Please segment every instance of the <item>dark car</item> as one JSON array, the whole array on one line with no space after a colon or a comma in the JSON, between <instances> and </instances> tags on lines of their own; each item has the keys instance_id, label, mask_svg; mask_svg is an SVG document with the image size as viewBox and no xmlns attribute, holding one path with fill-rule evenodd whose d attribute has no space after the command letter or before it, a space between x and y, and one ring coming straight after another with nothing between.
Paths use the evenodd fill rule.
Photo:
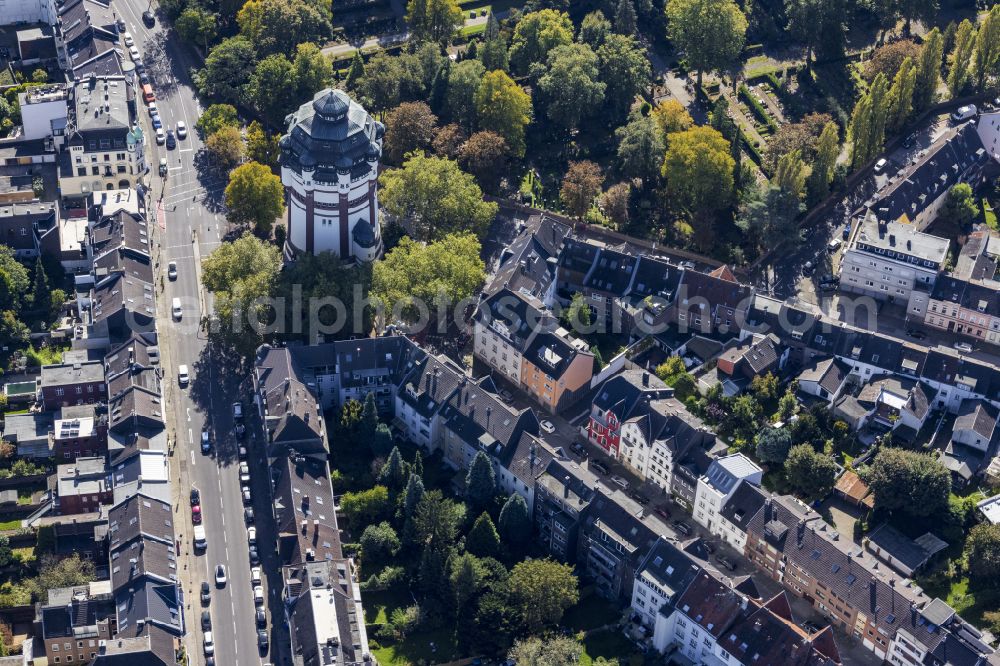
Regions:
<instances>
[{"instance_id":1,"label":"dark car","mask_svg":"<svg viewBox=\"0 0 1000 666\"><path fill-rule=\"evenodd\" d=\"M831 274L825 274L819 279L819 283L822 287L822 285L830 284L835 285L840 283L840 278L835 276Z\"/></svg>"},{"instance_id":2,"label":"dark car","mask_svg":"<svg viewBox=\"0 0 1000 666\"><path fill-rule=\"evenodd\" d=\"M167 149L171 150L175 148L177 143L175 135L173 130L168 130L166 133L166 145Z\"/></svg>"},{"instance_id":3,"label":"dark car","mask_svg":"<svg viewBox=\"0 0 1000 666\"><path fill-rule=\"evenodd\" d=\"M814 634L821 631L822 627L813 622L809 621L806 621L801 624L802 628L809 632L810 634Z\"/></svg>"},{"instance_id":4,"label":"dark car","mask_svg":"<svg viewBox=\"0 0 1000 666\"><path fill-rule=\"evenodd\" d=\"M923 340L927 338L927 334L924 332L917 329L907 329L907 335L917 340Z\"/></svg>"},{"instance_id":5,"label":"dark car","mask_svg":"<svg viewBox=\"0 0 1000 666\"><path fill-rule=\"evenodd\" d=\"M913 135L908 135L902 142L902 146L907 149L912 148L915 143L915 139Z\"/></svg>"},{"instance_id":6,"label":"dark car","mask_svg":"<svg viewBox=\"0 0 1000 666\"><path fill-rule=\"evenodd\" d=\"M209 631L212 629L212 625L210 611L204 610L201 616L201 625L203 631Z\"/></svg>"},{"instance_id":7,"label":"dark car","mask_svg":"<svg viewBox=\"0 0 1000 666\"><path fill-rule=\"evenodd\" d=\"M679 520L675 520L672 524L677 531L685 535L691 534L693 530L690 525L683 521Z\"/></svg>"},{"instance_id":8,"label":"dark car","mask_svg":"<svg viewBox=\"0 0 1000 666\"><path fill-rule=\"evenodd\" d=\"M190 502L192 506L200 504L200 492L198 488L192 487L190 494Z\"/></svg>"},{"instance_id":9,"label":"dark car","mask_svg":"<svg viewBox=\"0 0 1000 666\"><path fill-rule=\"evenodd\" d=\"M590 468L602 474L607 475L609 472L608 468L602 463L599 461L590 461Z\"/></svg>"},{"instance_id":10,"label":"dark car","mask_svg":"<svg viewBox=\"0 0 1000 666\"><path fill-rule=\"evenodd\" d=\"M243 439L246 433L246 426L242 423L237 423L235 427L234 431L238 439Z\"/></svg>"},{"instance_id":11,"label":"dark car","mask_svg":"<svg viewBox=\"0 0 1000 666\"><path fill-rule=\"evenodd\" d=\"M142 20L144 24L148 27L153 27L155 24L155 17L152 11L147 10L142 13Z\"/></svg>"},{"instance_id":12,"label":"dark car","mask_svg":"<svg viewBox=\"0 0 1000 666\"><path fill-rule=\"evenodd\" d=\"M852 228L851 224L847 224L844 228L842 232L842 236L843 240L847 240L849 239Z\"/></svg>"},{"instance_id":13,"label":"dark car","mask_svg":"<svg viewBox=\"0 0 1000 666\"><path fill-rule=\"evenodd\" d=\"M573 452L582 457L586 457L587 453L585 448L582 444L578 442L574 442L570 447Z\"/></svg>"},{"instance_id":14,"label":"dark car","mask_svg":"<svg viewBox=\"0 0 1000 666\"><path fill-rule=\"evenodd\" d=\"M202 603L206 605L210 603L211 599L211 590L210 586L208 582L203 582L201 586L201 599Z\"/></svg>"},{"instance_id":15,"label":"dark car","mask_svg":"<svg viewBox=\"0 0 1000 666\"><path fill-rule=\"evenodd\" d=\"M710 554L714 553L716 549L716 545L709 541L704 541L703 544L706 551Z\"/></svg>"},{"instance_id":16,"label":"dark car","mask_svg":"<svg viewBox=\"0 0 1000 666\"><path fill-rule=\"evenodd\" d=\"M670 519L671 515L670 511L664 507L656 507L653 511L660 516L665 519Z\"/></svg>"},{"instance_id":17,"label":"dark car","mask_svg":"<svg viewBox=\"0 0 1000 666\"><path fill-rule=\"evenodd\" d=\"M629 493L629 497L630 497L641 505L645 505L649 503L649 498L638 492L634 491Z\"/></svg>"},{"instance_id":18,"label":"dark car","mask_svg":"<svg viewBox=\"0 0 1000 666\"><path fill-rule=\"evenodd\" d=\"M258 630L257 635L258 645L262 652L266 652L269 646L269 642L267 632L263 630Z\"/></svg>"},{"instance_id":19,"label":"dark car","mask_svg":"<svg viewBox=\"0 0 1000 666\"><path fill-rule=\"evenodd\" d=\"M724 555L719 554L715 556L716 561L722 566L730 571L733 571L737 568L734 562Z\"/></svg>"},{"instance_id":20,"label":"dark car","mask_svg":"<svg viewBox=\"0 0 1000 666\"><path fill-rule=\"evenodd\" d=\"M140 83L144 85L150 83L150 78L148 74L144 71L140 73Z\"/></svg>"},{"instance_id":21,"label":"dark car","mask_svg":"<svg viewBox=\"0 0 1000 666\"><path fill-rule=\"evenodd\" d=\"M266 627L266 614L263 608L258 607L256 610L256 620L258 627Z\"/></svg>"},{"instance_id":22,"label":"dark car","mask_svg":"<svg viewBox=\"0 0 1000 666\"><path fill-rule=\"evenodd\" d=\"M260 561L259 554L256 546L252 544L249 548L249 558L251 565L256 566Z\"/></svg>"},{"instance_id":23,"label":"dark car","mask_svg":"<svg viewBox=\"0 0 1000 666\"><path fill-rule=\"evenodd\" d=\"M249 525L254 524L255 518L253 508L249 507L245 507L244 512L245 522Z\"/></svg>"}]
</instances>

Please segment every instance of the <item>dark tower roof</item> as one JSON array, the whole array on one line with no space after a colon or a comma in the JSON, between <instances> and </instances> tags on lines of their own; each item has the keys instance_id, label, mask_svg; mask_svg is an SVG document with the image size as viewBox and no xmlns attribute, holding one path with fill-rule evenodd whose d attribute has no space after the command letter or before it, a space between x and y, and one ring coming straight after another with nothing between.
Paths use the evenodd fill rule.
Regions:
<instances>
[{"instance_id":1,"label":"dark tower roof","mask_svg":"<svg viewBox=\"0 0 1000 666\"><path fill-rule=\"evenodd\" d=\"M374 166L381 154L381 140L385 130L384 126L375 120L343 91L338 89L326 89L317 93L311 101L304 104L286 118L288 133L281 138L281 163L294 171L315 171L313 178L320 181L335 181L337 172L350 173L353 179L367 174Z\"/></svg>"}]
</instances>

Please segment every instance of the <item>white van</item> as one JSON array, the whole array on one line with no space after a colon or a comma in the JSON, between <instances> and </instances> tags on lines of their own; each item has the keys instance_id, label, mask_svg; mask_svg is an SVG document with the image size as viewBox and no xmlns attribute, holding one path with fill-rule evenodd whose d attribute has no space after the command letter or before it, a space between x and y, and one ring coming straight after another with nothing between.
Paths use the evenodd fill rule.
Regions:
<instances>
[{"instance_id":1,"label":"white van","mask_svg":"<svg viewBox=\"0 0 1000 666\"><path fill-rule=\"evenodd\" d=\"M180 386L186 386L189 382L188 365L180 365L178 369L178 379Z\"/></svg>"},{"instance_id":2,"label":"white van","mask_svg":"<svg viewBox=\"0 0 1000 666\"><path fill-rule=\"evenodd\" d=\"M952 121L958 123L973 118L977 113L977 109L975 105L967 105L958 108L951 116Z\"/></svg>"},{"instance_id":3,"label":"white van","mask_svg":"<svg viewBox=\"0 0 1000 666\"><path fill-rule=\"evenodd\" d=\"M182 316L182 307L181 302L179 298L172 298L172 315L175 320L181 320Z\"/></svg>"}]
</instances>

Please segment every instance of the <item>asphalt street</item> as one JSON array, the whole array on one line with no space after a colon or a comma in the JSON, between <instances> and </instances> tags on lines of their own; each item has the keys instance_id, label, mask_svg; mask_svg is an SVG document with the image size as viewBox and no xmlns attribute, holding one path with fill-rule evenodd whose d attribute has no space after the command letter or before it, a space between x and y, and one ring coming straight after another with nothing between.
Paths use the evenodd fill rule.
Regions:
<instances>
[{"instance_id":1,"label":"asphalt street","mask_svg":"<svg viewBox=\"0 0 1000 666\"><path fill-rule=\"evenodd\" d=\"M200 290L201 260L219 246L227 230L221 195L228 177L205 164L201 141L193 127L201 112L189 75L196 62L159 20L151 30L142 24L141 15L148 5L144 0L124 0L118 7L149 71L164 129L174 129L180 120L188 126L188 135L172 150L156 143L149 115L139 99L139 117L148 138L148 211L157 228L156 260L158 297L157 329L162 358L174 478L176 525L180 549L185 604L186 648L190 664L204 664L200 593L201 581L209 581L212 590L211 611L216 663L229 666L283 661L258 650L246 526L239 477L238 443L233 432L232 401L242 399L249 408L249 393L240 394L240 378L236 367L211 348L199 322L207 315L210 301ZM265 459L256 438L248 443L258 542L265 572L278 572L274 551L275 537ZM193 553L189 496L192 485L199 489L209 548L202 554ZM270 590L268 605L281 617L280 576L265 574L264 590ZM209 455L201 454L200 441L202 429L209 431L214 447ZM222 589L215 585L214 573L217 563L225 566L228 582ZM190 386L180 388L177 377L180 364L189 366ZM178 322L171 315L172 299L181 298L183 314ZM271 648L288 643L275 635L270 618L268 624ZM167 264L176 261L178 277L173 281L166 279ZM165 156L169 173L164 179L158 175L158 164Z\"/></svg>"}]
</instances>

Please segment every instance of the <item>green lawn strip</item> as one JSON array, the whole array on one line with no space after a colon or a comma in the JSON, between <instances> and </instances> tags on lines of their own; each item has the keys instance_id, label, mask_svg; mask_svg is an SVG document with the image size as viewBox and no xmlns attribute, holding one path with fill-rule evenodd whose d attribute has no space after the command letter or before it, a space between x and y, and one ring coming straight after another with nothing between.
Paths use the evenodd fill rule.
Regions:
<instances>
[{"instance_id":1,"label":"green lawn strip","mask_svg":"<svg viewBox=\"0 0 1000 666\"><path fill-rule=\"evenodd\" d=\"M458 659L454 630L449 629L441 629L431 632L420 632L407 636L401 643L387 644L380 648L372 650L379 664L386 666L407 666L420 663L444 663ZM430 648L433 642L435 649Z\"/></svg>"},{"instance_id":2,"label":"green lawn strip","mask_svg":"<svg viewBox=\"0 0 1000 666\"><path fill-rule=\"evenodd\" d=\"M612 604L593 593L588 594L588 590L584 588L581 592L581 600L565 612L561 625L575 632L588 631L617 622L621 616L621 612Z\"/></svg>"},{"instance_id":3,"label":"green lawn strip","mask_svg":"<svg viewBox=\"0 0 1000 666\"><path fill-rule=\"evenodd\" d=\"M14 530L22 528L22 519L16 519L0 522L0 531Z\"/></svg>"}]
</instances>

